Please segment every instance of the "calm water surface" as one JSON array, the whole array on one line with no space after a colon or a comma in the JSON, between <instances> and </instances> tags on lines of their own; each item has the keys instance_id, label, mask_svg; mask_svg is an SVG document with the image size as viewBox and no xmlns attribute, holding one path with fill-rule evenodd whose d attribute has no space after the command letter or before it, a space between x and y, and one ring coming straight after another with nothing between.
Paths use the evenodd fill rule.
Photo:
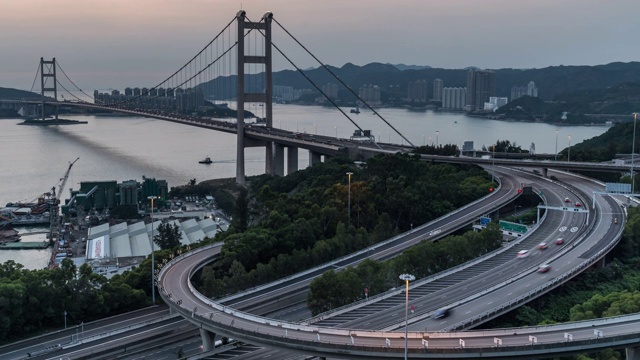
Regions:
<instances>
[{"instance_id":1,"label":"calm water surface","mask_svg":"<svg viewBox=\"0 0 640 360\"><path fill-rule=\"evenodd\" d=\"M236 139L233 135L157 120L138 117L63 116L67 118L88 121L85 125L56 126L48 127L18 126L20 119L0 119L0 205L16 201L31 201L58 185L70 162L79 157L71 172L62 198L68 198L68 188L78 189L80 181L107 180L141 180L143 175L167 180L170 186L183 185L195 177L197 181L235 176ZM500 140L511 140L526 149L534 142L538 153L554 153L558 131L558 151L568 146L568 134L573 145L605 132L608 128L600 126L558 126L539 123L527 123L499 121L467 117L458 113L414 112L402 109L381 109L380 113L415 145L430 143L454 143L459 145L466 140L473 140L477 149ZM349 138L355 127L335 109L316 106L279 105L274 105L274 126L289 130ZM371 129L374 136L384 142L402 143L401 138L368 110L363 110L359 115L349 114L363 129ZM0 263L12 258L30 268L41 268L47 264L48 251L0 251ZM256 175L264 172L264 148L246 148L246 175ZM300 168L308 165L307 151L300 150ZM197 162L210 155L213 165L202 165ZM261 117L262 108L247 108ZM38 235L30 235L25 241Z\"/></svg>"}]
</instances>

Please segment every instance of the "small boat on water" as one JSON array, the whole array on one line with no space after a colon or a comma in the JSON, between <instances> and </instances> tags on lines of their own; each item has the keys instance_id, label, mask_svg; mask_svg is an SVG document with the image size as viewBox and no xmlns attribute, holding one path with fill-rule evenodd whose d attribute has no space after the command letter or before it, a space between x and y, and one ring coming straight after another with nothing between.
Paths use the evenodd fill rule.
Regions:
<instances>
[{"instance_id":1,"label":"small boat on water","mask_svg":"<svg viewBox=\"0 0 640 360\"><path fill-rule=\"evenodd\" d=\"M211 164L212 162L212 160L208 156L203 160L199 161L200 164Z\"/></svg>"},{"instance_id":2,"label":"small boat on water","mask_svg":"<svg viewBox=\"0 0 640 360\"><path fill-rule=\"evenodd\" d=\"M359 108L357 105L356 108L350 110L350 114L351 113L359 114L360 112Z\"/></svg>"}]
</instances>

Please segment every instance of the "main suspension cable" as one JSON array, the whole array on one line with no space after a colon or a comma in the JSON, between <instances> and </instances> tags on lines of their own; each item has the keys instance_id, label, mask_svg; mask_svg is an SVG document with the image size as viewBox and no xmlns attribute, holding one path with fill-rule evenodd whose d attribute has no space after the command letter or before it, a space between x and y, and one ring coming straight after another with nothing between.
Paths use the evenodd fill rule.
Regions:
<instances>
[{"instance_id":1,"label":"main suspension cable","mask_svg":"<svg viewBox=\"0 0 640 360\"><path fill-rule=\"evenodd\" d=\"M30 92L33 92L33 89L35 85L36 81L38 77L38 75L40 72L40 64L38 64L37 69L37 71L35 76L31 87Z\"/></svg>"},{"instance_id":2,"label":"main suspension cable","mask_svg":"<svg viewBox=\"0 0 640 360\"><path fill-rule=\"evenodd\" d=\"M283 30L300 46L322 66L326 70L337 80L353 95L359 100L386 124L411 145L415 148L416 146L401 133L374 109L367 103L357 94L341 79L323 63L313 54L285 28L277 21L277 19L273 18L273 21Z\"/></svg>"}]
</instances>

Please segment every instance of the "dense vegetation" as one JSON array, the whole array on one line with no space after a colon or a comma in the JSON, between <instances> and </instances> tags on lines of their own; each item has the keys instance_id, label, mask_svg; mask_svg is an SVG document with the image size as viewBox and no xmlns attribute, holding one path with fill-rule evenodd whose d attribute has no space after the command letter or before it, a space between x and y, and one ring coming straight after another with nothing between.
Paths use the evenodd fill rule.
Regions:
<instances>
[{"instance_id":1,"label":"dense vegetation","mask_svg":"<svg viewBox=\"0 0 640 360\"><path fill-rule=\"evenodd\" d=\"M122 312L136 309L148 305L145 291L135 289L139 286L140 275L133 272L124 276L116 276L108 281L104 276L93 273L91 267L85 263L78 269L71 260L65 259L58 270L25 270L22 265L9 260L0 266L0 343L63 326L66 312L68 325L74 325ZM150 274L146 283L150 288Z\"/></svg>"},{"instance_id":2,"label":"dense vegetation","mask_svg":"<svg viewBox=\"0 0 640 360\"><path fill-rule=\"evenodd\" d=\"M631 154L633 138L633 119L630 115L630 122L617 124L613 126L606 132L600 135L584 141L571 147L571 161L593 161L597 162L610 160L614 158L616 154ZM636 137L638 141L636 145L636 152L638 152L638 147L640 144L640 137L637 136L640 132L640 124L636 124ZM569 149L563 149L561 153L566 158Z\"/></svg>"},{"instance_id":3,"label":"dense vegetation","mask_svg":"<svg viewBox=\"0 0 640 360\"><path fill-rule=\"evenodd\" d=\"M307 303L313 315L350 303L364 297L364 289L367 288L370 297L400 285L399 275L403 273L410 273L418 279L434 274L475 258L500 247L502 243L502 234L497 224L493 223L481 232L470 231L460 236L449 236L435 243L431 242L423 242L405 251L402 255L387 261L380 262L366 259L356 267L350 267L337 273L331 270L311 282L308 296Z\"/></svg>"},{"instance_id":4,"label":"dense vegetation","mask_svg":"<svg viewBox=\"0 0 640 360\"><path fill-rule=\"evenodd\" d=\"M474 166L464 167L424 162L411 155L378 156L368 160L365 168L356 168L346 159L336 159L295 173L283 178L259 177L252 180L250 194L241 195L230 230L215 240L225 240L220 261L203 269L201 280L202 289L208 296L218 296L289 275L363 248L442 215L487 194L489 188L494 186L484 171ZM349 190L347 172L352 172L350 189L351 217L348 217L348 202Z\"/></svg>"}]
</instances>

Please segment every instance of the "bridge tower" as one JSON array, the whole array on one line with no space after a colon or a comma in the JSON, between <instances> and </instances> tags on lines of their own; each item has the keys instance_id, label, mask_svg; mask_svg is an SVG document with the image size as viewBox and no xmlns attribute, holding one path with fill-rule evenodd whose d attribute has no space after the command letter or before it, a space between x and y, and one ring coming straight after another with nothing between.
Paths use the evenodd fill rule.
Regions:
<instances>
[{"instance_id":1,"label":"bridge tower","mask_svg":"<svg viewBox=\"0 0 640 360\"><path fill-rule=\"evenodd\" d=\"M237 36L237 154L236 183L244 184L245 180L244 148L245 148L244 125L244 106L245 102L263 102L265 107L266 127L271 128L273 123L272 114L272 64L271 31L273 14L269 11L264 14L261 22L251 22L246 19L246 11L240 10L236 15L238 33ZM264 64L265 80L265 90L261 93L245 93L245 64ZM264 54L246 54L245 41L246 30L255 30L262 31L264 35ZM274 170L274 157L273 152L274 146L273 142L266 142L266 174L272 174Z\"/></svg>"},{"instance_id":2,"label":"bridge tower","mask_svg":"<svg viewBox=\"0 0 640 360\"><path fill-rule=\"evenodd\" d=\"M56 62L55 57L51 60L44 60L41 56L40 63L41 84L42 116L42 120L45 121L45 93L53 92L53 99L57 102L57 89L56 66ZM55 106L55 119L58 120L58 108L59 107Z\"/></svg>"}]
</instances>

